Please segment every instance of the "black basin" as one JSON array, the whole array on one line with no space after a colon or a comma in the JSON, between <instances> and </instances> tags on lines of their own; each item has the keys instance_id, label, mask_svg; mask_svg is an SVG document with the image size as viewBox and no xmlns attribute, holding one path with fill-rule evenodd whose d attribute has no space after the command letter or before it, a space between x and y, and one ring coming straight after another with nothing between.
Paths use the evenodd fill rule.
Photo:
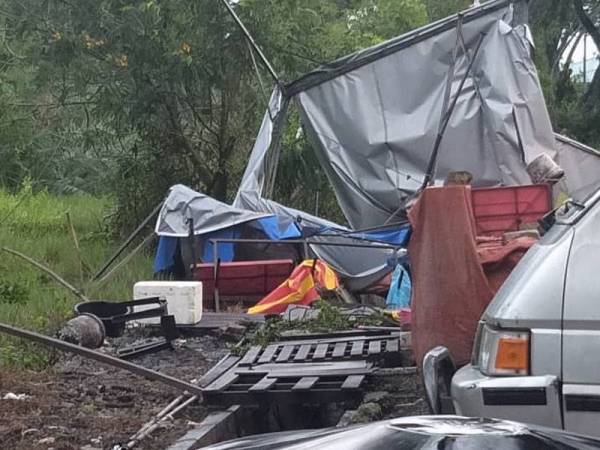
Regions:
<instances>
[{"instance_id":1,"label":"black basin","mask_svg":"<svg viewBox=\"0 0 600 450\"><path fill-rule=\"evenodd\" d=\"M84 313L92 314L98 317L104 325L107 337L118 337L122 335L125 328L125 321L114 321L113 318L127 314L129 311L129 307L120 303L115 303L104 301L95 301L93 302L88 302L80 303L75 306L75 311L77 315Z\"/></svg>"},{"instance_id":2,"label":"black basin","mask_svg":"<svg viewBox=\"0 0 600 450\"><path fill-rule=\"evenodd\" d=\"M141 299L123 302L96 301L80 303L75 306L75 312L77 316L84 313L96 315L105 326L106 336L111 337L118 337L122 335L127 321L143 319L153 317L161 317L167 314L167 304L166 300L156 297ZM143 311L133 312L134 307L144 305L156 305L156 308L141 310Z\"/></svg>"}]
</instances>

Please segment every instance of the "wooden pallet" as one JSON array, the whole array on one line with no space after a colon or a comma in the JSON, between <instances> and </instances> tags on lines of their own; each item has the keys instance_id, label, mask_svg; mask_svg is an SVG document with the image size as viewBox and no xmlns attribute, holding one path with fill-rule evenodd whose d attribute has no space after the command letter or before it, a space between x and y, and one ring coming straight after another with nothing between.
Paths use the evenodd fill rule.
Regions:
<instances>
[{"instance_id":1,"label":"wooden pallet","mask_svg":"<svg viewBox=\"0 0 600 450\"><path fill-rule=\"evenodd\" d=\"M329 338L321 335L315 340L311 335L298 340L278 342L265 347L257 346L252 347L241 357L230 355L224 358L199 381L204 390L204 399L211 404L259 404L271 401L302 403L343 401L362 394L361 388L366 378L377 367L398 365L402 360L401 333L386 333L381 334L337 336Z\"/></svg>"}]
</instances>

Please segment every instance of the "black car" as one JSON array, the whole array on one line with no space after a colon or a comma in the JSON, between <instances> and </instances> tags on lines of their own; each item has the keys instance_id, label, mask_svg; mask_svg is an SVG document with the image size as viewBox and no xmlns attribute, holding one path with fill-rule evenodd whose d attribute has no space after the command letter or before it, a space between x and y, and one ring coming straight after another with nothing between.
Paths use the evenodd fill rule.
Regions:
<instances>
[{"instance_id":1,"label":"black car","mask_svg":"<svg viewBox=\"0 0 600 450\"><path fill-rule=\"evenodd\" d=\"M501 450L600 449L600 440L575 435L558 430L493 419L468 418L453 416L431 416L429 417L409 417L344 428L304 431L285 432L259 435L242 438L210 446L204 448L209 450L276 449L301 450L323 449L330 450L470 450Z\"/></svg>"}]
</instances>

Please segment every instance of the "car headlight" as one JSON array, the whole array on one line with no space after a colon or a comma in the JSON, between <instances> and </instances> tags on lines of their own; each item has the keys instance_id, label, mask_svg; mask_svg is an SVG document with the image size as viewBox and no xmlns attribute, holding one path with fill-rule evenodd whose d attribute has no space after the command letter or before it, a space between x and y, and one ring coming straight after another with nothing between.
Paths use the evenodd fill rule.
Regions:
<instances>
[{"instance_id":1,"label":"car headlight","mask_svg":"<svg viewBox=\"0 0 600 450\"><path fill-rule=\"evenodd\" d=\"M476 365L483 374L491 376L529 375L530 371L530 335L529 331L496 329L481 323L475 345L474 358Z\"/></svg>"}]
</instances>

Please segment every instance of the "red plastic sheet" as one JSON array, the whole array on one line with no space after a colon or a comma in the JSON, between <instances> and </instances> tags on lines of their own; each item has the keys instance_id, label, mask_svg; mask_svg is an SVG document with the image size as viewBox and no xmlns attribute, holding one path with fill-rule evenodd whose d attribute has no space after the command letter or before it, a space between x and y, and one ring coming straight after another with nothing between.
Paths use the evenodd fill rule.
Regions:
<instances>
[{"instance_id":1,"label":"red plastic sheet","mask_svg":"<svg viewBox=\"0 0 600 450\"><path fill-rule=\"evenodd\" d=\"M415 356L420 362L427 351L441 344L448 348L457 365L462 365L469 362L478 321L495 292L524 253L535 242L532 238L514 240L508 245L503 245L502 240L488 241L478 248L470 188L465 186L450 186L441 188L427 188L408 214L414 231L409 246L413 279L412 308L412 339Z\"/></svg>"}]
</instances>

